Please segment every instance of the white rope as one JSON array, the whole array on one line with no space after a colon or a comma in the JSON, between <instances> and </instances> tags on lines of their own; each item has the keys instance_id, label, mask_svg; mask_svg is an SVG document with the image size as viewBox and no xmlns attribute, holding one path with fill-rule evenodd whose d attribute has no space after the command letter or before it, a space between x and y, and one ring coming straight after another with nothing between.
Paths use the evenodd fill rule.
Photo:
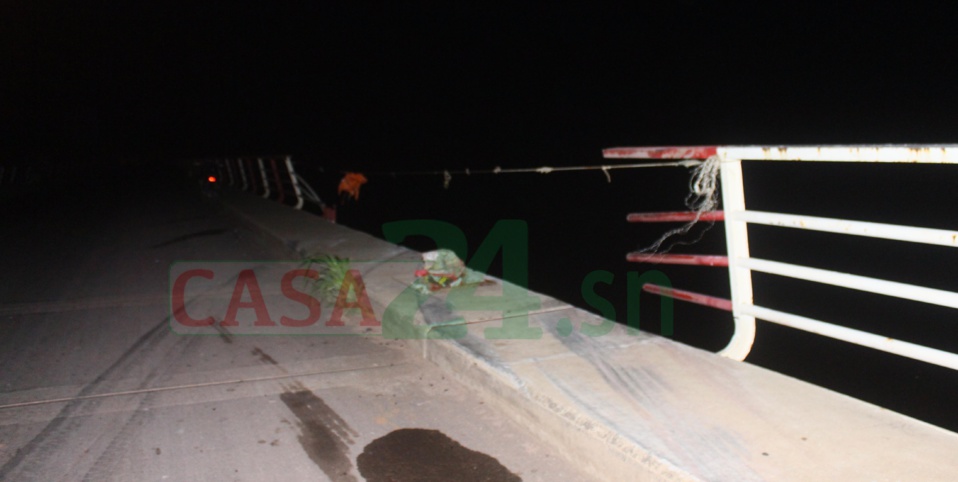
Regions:
<instances>
[{"instance_id":1,"label":"white rope","mask_svg":"<svg viewBox=\"0 0 958 482\"><path fill-rule=\"evenodd\" d=\"M688 242L676 241L663 250L660 249L663 243L674 236L687 234L694 225L698 223L703 213L716 210L718 206L718 177L720 166L720 159L717 155L709 158L693 169L689 185L690 191L685 200L686 207L695 213L694 219L679 227L668 231L652 244L638 251L638 253L658 254L667 253L674 246L680 244L693 244L701 240L705 233L713 226L715 222L709 222L707 227L701 232L695 240Z\"/></svg>"},{"instance_id":2,"label":"white rope","mask_svg":"<svg viewBox=\"0 0 958 482\"><path fill-rule=\"evenodd\" d=\"M448 169L440 170L414 171L382 171L364 172L365 175L387 175L391 176L406 175L422 175L429 176L440 175L444 177L461 174L467 175L484 174L503 174L530 173L549 174L555 172L582 171L591 170L601 170L606 176L607 180L612 181L608 171L615 169L630 169L664 167L694 167L702 165L704 161L687 159L672 161L626 164L566 166L559 167L547 166L520 168L504 168L497 166L492 169L470 169L452 170Z\"/></svg>"},{"instance_id":3,"label":"white rope","mask_svg":"<svg viewBox=\"0 0 958 482\"><path fill-rule=\"evenodd\" d=\"M696 212L696 220L700 217L703 212L712 211L718 207L717 192L717 183L720 166L720 159L717 155L709 158L693 170L690 185L690 192L685 201L686 205L692 210Z\"/></svg>"}]
</instances>

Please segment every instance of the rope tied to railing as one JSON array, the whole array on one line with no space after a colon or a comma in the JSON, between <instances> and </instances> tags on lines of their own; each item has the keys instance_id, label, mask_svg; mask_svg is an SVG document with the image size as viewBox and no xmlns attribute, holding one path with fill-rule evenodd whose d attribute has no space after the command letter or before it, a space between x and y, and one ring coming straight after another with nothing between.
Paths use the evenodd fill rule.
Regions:
<instances>
[{"instance_id":1,"label":"rope tied to railing","mask_svg":"<svg viewBox=\"0 0 958 482\"><path fill-rule=\"evenodd\" d=\"M690 159L672 161L625 164L565 166L556 167L549 166L514 168L504 168L498 165L491 169L453 169L414 171L364 171L364 175L371 176L381 175L393 177L403 175L441 176L444 188L448 189L454 175L509 174L529 173L548 174L559 172L601 170L607 181L611 183L611 169L632 169L666 167L697 167L703 165L703 161Z\"/></svg>"},{"instance_id":2,"label":"rope tied to railing","mask_svg":"<svg viewBox=\"0 0 958 482\"><path fill-rule=\"evenodd\" d=\"M718 208L718 178L720 167L720 159L719 155L713 155L696 166L692 171L689 186L689 192L684 201L687 208L695 214L694 218L681 226L668 231L652 244L635 252L640 254L645 253L649 255L667 253L675 246L681 244L693 244L701 240L705 233L714 225L714 221L709 221L707 227L692 241L675 241L663 250L662 245L669 239L675 236L687 234L699 221L704 213L714 211Z\"/></svg>"}]
</instances>

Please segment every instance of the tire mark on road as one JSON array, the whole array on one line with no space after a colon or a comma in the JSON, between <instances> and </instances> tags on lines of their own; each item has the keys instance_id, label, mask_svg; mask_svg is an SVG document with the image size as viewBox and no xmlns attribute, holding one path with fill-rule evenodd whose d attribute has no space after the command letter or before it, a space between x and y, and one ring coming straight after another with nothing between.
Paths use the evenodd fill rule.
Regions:
<instances>
[{"instance_id":1,"label":"tire mark on road","mask_svg":"<svg viewBox=\"0 0 958 482\"><path fill-rule=\"evenodd\" d=\"M33 470L40 470L43 457L31 457L38 449L59 442L76 427L85 423L71 418L84 404L100 404L101 400L81 400L72 401L66 404L47 425L28 442L16 450L15 455L0 467L0 479L5 479L16 470L27 475ZM164 327L169 323L169 317L165 317L137 340L93 381L84 386L76 396L83 397L94 394L116 379L123 378L116 375L137 367L135 356L149 352L172 333ZM146 376L140 384L140 389L150 384L158 373L158 366ZM32 460L33 464L25 464ZM185 348L186 344L179 344Z\"/></svg>"},{"instance_id":2,"label":"tire mark on road","mask_svg":"<svg viewBox=\"0 0 958 482\"><path fill-rule=\"evenodd\" d=\"M353 437L358 437L358 433L354 430L332 409L320 398L302 384L298 382L286 387L286 391L280 398L298 419L298 425L301 431L298 440L312 461L334 482L356 482L356 478L350 473L353 469L348 446L353 444Z\"/></svg>"}]
</instances>

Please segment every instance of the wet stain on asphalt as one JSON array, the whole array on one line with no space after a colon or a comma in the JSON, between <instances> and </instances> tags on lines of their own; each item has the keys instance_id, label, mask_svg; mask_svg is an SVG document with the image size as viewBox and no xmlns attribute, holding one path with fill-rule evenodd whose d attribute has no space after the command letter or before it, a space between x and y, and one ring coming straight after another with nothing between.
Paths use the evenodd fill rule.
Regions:
<instances>
[{"instance_id":1,"label":"wet stain on asphalt","mask_svg":"<svg viewBox=\"0 0 958 482\"><path fill-rule=\"evenodd\" d=\"M469 449L437 430L408 428L394 431L368 444L357 459L357 466L362 476L369 482L455 481L464 482L521 482L521 478L507 469L495 458L483 453Z\"/></svg>"},{"instance_id":2,"label":"wet stain on asphalt","mask_svg":"<svg viewBox=\"0 0 958 482\"><path fill-rule=\"evenodd\" d=\"M312 461L334 482L356 482L356 478L351 474L352 464L348 452L348 447L358 435L345 421L320 398L298 382L281 395L281 399L297 418L300 432L298 440Z\"/></svg>"},{"instance_id":3,"label":"wet stain on asphalt","mask_svg":"<svg viewBox=\"0 0 958 482\"><path fill-rule=\"evenodd\" d=\"M168 246L185 241L200 237L220 235L230 231L228 228L216 228L196 232L176 237L166 241L150 246L151 249L154 249Z\"/></svg>"}]
</instances>

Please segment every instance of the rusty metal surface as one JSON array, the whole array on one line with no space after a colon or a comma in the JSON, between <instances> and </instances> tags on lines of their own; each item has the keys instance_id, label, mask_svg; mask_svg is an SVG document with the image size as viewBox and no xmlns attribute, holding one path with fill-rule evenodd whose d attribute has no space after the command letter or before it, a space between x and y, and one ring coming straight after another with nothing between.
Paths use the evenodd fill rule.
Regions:
<instances>
[{"instance_id":1,"label":"rusty metal surface","mask_svg":"<svg viewBox=\"0 0 958 482\"><path fill-rule=\"evenodd\" d=\"M666 287L649 283L645 283L642 287L644 291L661 296L666 296L671 298L711 307L731 312L732 308L731 300L727 299L684 290Z\"/></svg>"},{"instance_id":2,"label":"rusty metal surface","mask_svg":"<svg viewBox=\"0 0 958 482\"><path fill-rule=\"evenodd\" d=\"M724 221L724 211L710 211L701 213L687 212L682 212L661 212L639 213L632 213L627 215L627 222L637 223L656 222L686 222L698 220L699 221Z\"/></svg>"},{"instance_id":3,"label":"rusty metal surface","mask_svg":"<svg viewBox=\"0 0 958 482\"><path fill-rule=\"evenodd\" d=\"M717 146L681 146L663 147L622 147L603 149L603 157L608 158L654 159L706 159L716 154L717 150Z\"/></svg>"},{"instance_id":4,"label":"rusty metal surface","mask_svg":"<svg viewBox=\"0 0 958 482\"><path fill-rule=\"evenodd\" d=\"M728 266L728 260L727 256L715 255L675 254L649 254L636 252L627 254L627 261L641 263L664 264L705 266L724 267Z\"/></svg>"}]
</instances>

